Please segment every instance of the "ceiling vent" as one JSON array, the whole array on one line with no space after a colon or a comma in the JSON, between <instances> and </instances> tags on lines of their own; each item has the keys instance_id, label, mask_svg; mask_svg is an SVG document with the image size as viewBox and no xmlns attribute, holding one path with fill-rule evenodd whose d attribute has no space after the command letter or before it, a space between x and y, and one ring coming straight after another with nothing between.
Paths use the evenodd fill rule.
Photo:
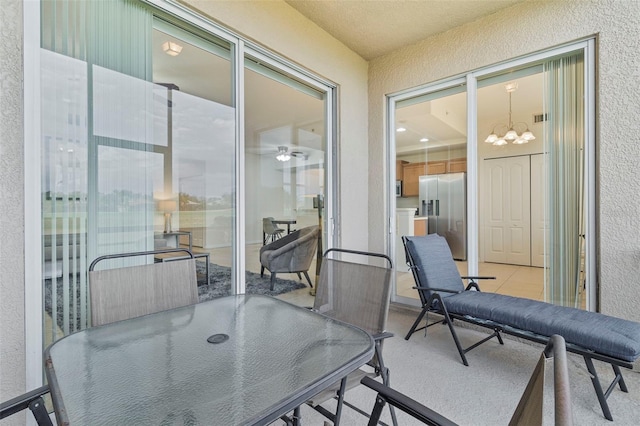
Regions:
<instances>
[{"instance_id":1,"label":"ceiling vent","mask_svg":"<svg viewBox=\"0 0 640 426\"><path fill-rule=\"evenodd\" d=\"M548 115L546 114L541 113L539 114L534 114L533 117L533 124L543 122L548 120Z\"/></svg>"}]
</instances>

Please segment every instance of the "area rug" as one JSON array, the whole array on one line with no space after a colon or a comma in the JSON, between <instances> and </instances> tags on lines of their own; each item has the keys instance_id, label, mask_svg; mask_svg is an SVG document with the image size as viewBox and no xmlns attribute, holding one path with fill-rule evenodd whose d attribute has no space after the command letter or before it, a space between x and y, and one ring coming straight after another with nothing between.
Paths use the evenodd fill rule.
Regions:
<instances>
[{"instance_id":1,"label":"area rug","mask_svg":"<svg viewBox=\"0 0 640 426\"><path fill-rule=\"evenodd\" d=\"M231 294L231 268L210 263L210 284L206 285L205 268L202 264L197 266L198 278L198 285L199 301L203 301ZM267 270L262 278L260 274L247 271L245 276L246 290L246 294L260 294L273 296L285 293L302 288L307 286L304 282L285 279L276 276L274 290L270 291L270 275Z\"/></svg>"}]
</instances>

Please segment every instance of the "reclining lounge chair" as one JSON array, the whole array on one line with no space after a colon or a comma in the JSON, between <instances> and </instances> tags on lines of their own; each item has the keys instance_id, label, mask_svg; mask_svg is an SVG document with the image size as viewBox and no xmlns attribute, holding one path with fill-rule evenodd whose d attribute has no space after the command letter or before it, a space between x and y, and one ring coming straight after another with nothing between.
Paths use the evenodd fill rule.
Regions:
<instances>
[{"instance_id":1,"label":"reclining lounge chair","mask_svg":"<svg viewBox=\"0 0 640 426\"><path fill-rule=\"evenodd\" d=\"M547 343L550 337L555 334L562 336L567 344L567 351L582 356L591 375L592 382L605 418L613 420L606 400L617 384L624 393L628 391L619 367L631 369L634 361L640 357L640 323L625 320L605 315L528 299L492 293L482 293L475 281L486 277L461 277L457 269L445 239L435 234L422 237L403 237L408 264L412 271L422 304L422 310L405 338L409 339L414 332L440 323L448 325L463 363L468 365L465 353L496 336L502 345L501 332L543 344ZM454 320L460 320L494 330L492 334L467 348L462 347L452 324ZM616 376L604 392L592 360L610 363ZM426 319L426 326L418 327L429 311L442 315L443 319L430 323ZM465 289L462 278L470 280Z\"/></svg>"}]
</instances>

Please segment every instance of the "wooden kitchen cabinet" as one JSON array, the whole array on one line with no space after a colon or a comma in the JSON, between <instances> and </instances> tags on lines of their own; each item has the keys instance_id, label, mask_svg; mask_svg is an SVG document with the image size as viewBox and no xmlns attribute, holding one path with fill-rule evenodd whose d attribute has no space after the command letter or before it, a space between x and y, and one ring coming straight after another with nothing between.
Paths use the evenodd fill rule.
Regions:
<instances>
[{"instance_id":1,"label":"wooden kitchen cabinet","mask_svg":"<svg viewBox=\"0 0 640 426\"><path fill-rule=\"evenodd\" d=\"M451 173L466 172L467 168L467 163L466 158L459 158L457 159L453 159L449 161L447 173Z\"/></svg>"},{"instance_id":2,"label":"wooden kitchen cabinet","mask_svg":"<svg viewBox=\"0 0 640 426\"><path fill-rule=\"evenodd\" d=\"M450 173L466 172L466 158L457 158L459 159L411 163L400 160L396 160L396 180L403 180L403 191L402 195L405 197L419 196L419 176ZM399 177L399 171L403 171L401 177Z\"/></svg>"},{"instance_id":3,"label":"wooden kitchen cabinet","mask_svg":"<svg viewBox=\"0 0 640 426\"><path fill-rule=\"evenodd\" d=\"M403 166L403 196L408 197L415 196L419 196L419 176L426 175L426 163L422 162L418 163L408 163Z\"/></svg>"},{"instance_id":4,"label":"wooden kitchen cabinet","mask_svg":"<svg viewBox=\"0 0 640 426\"><path fill-rule=\"evenodd\" d=\"M409 162L408 161L400 160L396 160L396 180L403 180L404 178L403 173L404 175L404 171L403 169L405 164L409 164Z\"/></svg>"},{"instance_id":5,"label":"wooden kitchen cabinet","mask_svg":"<svg viewBox=\"0 0 640 426\"><path fill-rule=\"evenodd\" d=\"M445 161L433 161L427 163L426 172L427 175L438 174L442 174L447 173L447 162Z\"/></svg>"}]
</instances>

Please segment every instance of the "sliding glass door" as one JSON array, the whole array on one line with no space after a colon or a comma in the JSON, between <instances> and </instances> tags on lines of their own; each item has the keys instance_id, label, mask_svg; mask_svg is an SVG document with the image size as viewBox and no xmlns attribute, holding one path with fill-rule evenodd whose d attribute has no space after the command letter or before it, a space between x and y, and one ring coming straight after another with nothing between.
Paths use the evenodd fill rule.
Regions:
<instances>
[{"instance_id":1,"label":"sliding glass door","mask_svg":"<svg viewBox=\"0 0 640 426\"><path fill-rule=\"evenodd\" d=\"M404 299L418 299L418 293L412 288L415 284L411 272L406 265L402 236L420 236L436 234L446 239L462 275L467 275L467 212L466 208L467 172L466 86L458 82L442 88L436 88L425 93L410 93L396 101L392 136L394 140L396 189L395 203L396 237L395 243L396 285L396 297Z\"/></svg>"},{"instance_id":2,"label":"sliding glass door","mask_svg":"<svg viewBox=\"0 0 640 426\"><path fill-rule=\"evenodd\" d=\"M272 54L168 2L164 11L137 0L87 1L53 0L41 2L40 96L40 159L38 170L41 177L41 287L33 294L43 294L44 346L68 334L91 325L87 268L97 256L175 247L189 249L196 255L200 300L237 293L269 291L269 275L257 283L260 270L259 252L263 244L263 217L273 217L286 234L314 225L324 229L314 248L314 262L306 272L315 279L315 255L331 243L326 212L331 192L330 138L335 108L332 85ZM295 274L281 277L286 287L278 286L278 293L306 286ZM132 262L122 260L106 267L126 266ZM149 257L136 262L154 262L162 259Z\"/></svg>"},{"instance_id":3,"label":"sliding glass door","mask_svg":"<svg viewBox=\"0 0 640 426\"><path fill-rule=\"evenodd\" d=\"M107 254L145 251L168 247L186 247L199 254L215 246L229 246L233 235L235 184L236 117L233 84L232 44L213 35L169 24L142 3L127 1L101 2L58 1L43 2L42 15L41 83L42 181L42 280L45 304L45 344L91 324L86 268L95 257ZM198 262L201 282L206 283L202 262Z\"/></svg>"},{"instance_id":4,"label":"sliding glass door","mask_svg":"<svg viewBox=\"0 0 640 426\"><path fill-rule=\"evenodd\" d=\"M455 260L463 260L451 238L458 230L457 222L449 222L441 231L438 227L438 210L442 211L442 198L430 196L438 188L428 167L438 161L461 163L457 159L465 160L466 194L466 217L463 240L468 262L460 274L494 276L498 279L483 283L483 290L546 301L555 304L593 310L595 306L595 180L593 96L593 39L468 73L464 79L469 87L469 102L451 102L457 95L446 92L460 89L453 82L439 83L389 96L390 159L390 169L396 172L389 177L394 193L390 195L390 209L395 212L396 225L394 246L398 265L403 265L400 236L417 234L416 222L427 216L427 234L434 232L446 237ZM439 150L428 147L430 115L439 114L442 122L461 121L458 128L469 129L460 153L451 156L453 144L448 141L444 159L428 154ZM410 287L414 284L403 266L398 266L396 301L412 304ZM414 157L418 138L423 138L426 147L418 158ZM423 125L422 134L416 134L416 123ZM412 174L414 166L420 171L417 181ZM439 101L445 103L444 109L433 104Z\"/></svg>"},{"instance_id":5,"label":"sliding glass door","mask_svg":"<svg viewBox=\"0 0 640 426\"><path fill-rule=\"evenodd\" d=\"M325 232L302 257L302 251L295 248L297 242L289 243L290 250L282 254L280 258L268 258L263 254L271 242L279 246L314 227L321 227L327 216L323 214L326 191L327 128L327 92L275 69L254 57L246 57L245 62L245 165L246 187L246 293L282 294L310 286L305 274L315 283L317 256L329 241ZM274 288L270 291L272 274L274 278Z\"/></svg>"}]
</instances>

